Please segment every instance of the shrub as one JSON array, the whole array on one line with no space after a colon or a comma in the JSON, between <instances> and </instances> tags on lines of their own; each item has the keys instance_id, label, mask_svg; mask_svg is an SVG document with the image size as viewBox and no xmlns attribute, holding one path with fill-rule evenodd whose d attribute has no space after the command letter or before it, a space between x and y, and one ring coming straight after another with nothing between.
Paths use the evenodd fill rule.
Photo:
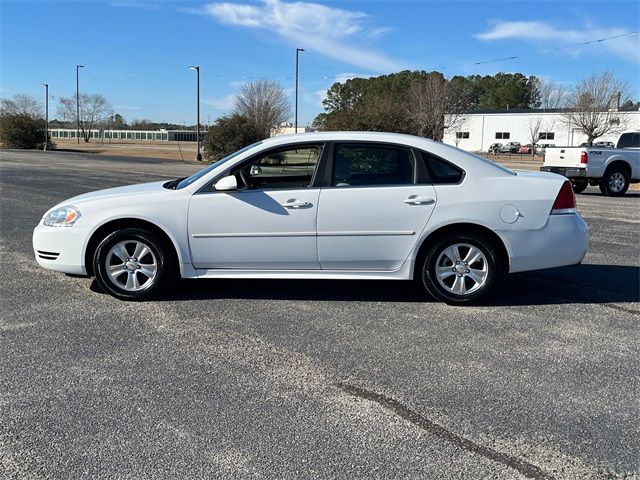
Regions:
<instances>
[{"instance_id":1,"label":"shrub","mask_svg":"<svg viewBox=\"0 0 640 480\"><path fill-rule=\"evenodd\" d=\"M35 119L28 115L24 114L17 114L5 113L0 118L0 143L4 148L17 149L43 149L44 145L46 122L42 119ZM55 148L49 136L49 149Z\"/></svg>"},{"instance_id":2,"label":"shrub","mask_svg":"<svg viewBox=\"0 0 640 480\"><path fill-rule=\"evenodd\" d=\"M203 144L205 158L209 161L216 161L246 146L261 140L265 138L262 132L248 119L235 113L234 115L221 117L211 126L204 139Z\"/></svg>"}]
</instances>

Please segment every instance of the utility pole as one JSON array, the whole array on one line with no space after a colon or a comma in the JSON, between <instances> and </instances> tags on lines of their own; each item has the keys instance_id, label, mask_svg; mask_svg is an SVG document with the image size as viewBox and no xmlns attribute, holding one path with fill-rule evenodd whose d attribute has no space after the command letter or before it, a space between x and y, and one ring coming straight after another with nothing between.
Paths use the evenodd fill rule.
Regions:
<instances>
[{"instance_id":1,"label":"utility pole","mask_svg":"<svg viewBox=\"0 0 640 480\"><path fill-rule=\"evenodd\" d=\"M39 84L44 87L45 87L45 120L46 124L45 131L45 136L44 151L47 151L48 147L48 127L49 123L48 116L48 100L49 96L48 91L48 84Z\"/></svg>"},{"instance_id":2,"label":"utility pole","mask_svg":"<svg viewBox=\"0 0 640 480\"><path fill-rule=\"evenodd\" d=\"M306 50L301 48L296 48L296 53L295 76L295 112L294 131L297 135L298 125L298 93L299 87L298 89L299 77L299 53Z\"/></svg>"},{"instance_id":3,"label":"utility pole","mask_svg":"<svg viewBox=\"0 0 640 480\"><path fill-rule=\"evenodd\" d=\"M80 117L79 94L79 68L84 68L84 65L76 65L76 93L77 115L77 129L76 136L78 145L80 142L80 136L79 138L80 130Z\"/></svg>"},{"instance_id":4,"label":"utility pole","mask_svg":"<svg viewBox=\"0 0 640 480\"><path fill-rule=\"evenodd\" d=\"M200 146L200 66L190 66L190 69L195 70L197 75L197 80L196 78L197 84L196 90L197 104L197 119L196 128L197 146L197 150L196 161L202 161L202 158Z\"/></svg>"}]
</instances>

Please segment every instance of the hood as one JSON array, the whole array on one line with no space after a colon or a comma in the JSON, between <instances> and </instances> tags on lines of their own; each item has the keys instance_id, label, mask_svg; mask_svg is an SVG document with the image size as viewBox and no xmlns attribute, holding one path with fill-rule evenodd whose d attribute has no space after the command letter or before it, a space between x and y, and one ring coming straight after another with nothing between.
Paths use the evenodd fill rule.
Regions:
<instances>
[{"instance_id":1,"label":"hood","mask_svg":"<svg viewBox=\"0 0 640 480\"><path fill-rule=\"evenodd\" d=\"M173 192L173 190L164 189L163 185L167 180L157 182L145 183L107 189L95 191L76 196L66 200L53 207L54 208L65 205L70 205L79 206L84 203L90 202L96 200L102 200L110 198L155 193L163 191L168 192Z\"/></svg>"}]
</instances>

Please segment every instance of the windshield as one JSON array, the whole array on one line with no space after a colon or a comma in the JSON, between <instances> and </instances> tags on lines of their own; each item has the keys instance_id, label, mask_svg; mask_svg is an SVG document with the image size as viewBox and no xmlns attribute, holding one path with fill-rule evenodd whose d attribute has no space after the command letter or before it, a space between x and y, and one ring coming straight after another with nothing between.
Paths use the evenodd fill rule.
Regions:
<instances>
[{"instance_id":1,"label":"windshield","mask_svg":"<svg viewBox=\"0 0 640 480\"><path fill-rule=\"evenodd\" d=\"M232 159L248 150L253 148L258 145L262 144L262 140L253 144L247 146L217 161L188 177L182 180L177 184L176 189L181 189L191 184L222 164Z\"/></svg>"}]
</instances>

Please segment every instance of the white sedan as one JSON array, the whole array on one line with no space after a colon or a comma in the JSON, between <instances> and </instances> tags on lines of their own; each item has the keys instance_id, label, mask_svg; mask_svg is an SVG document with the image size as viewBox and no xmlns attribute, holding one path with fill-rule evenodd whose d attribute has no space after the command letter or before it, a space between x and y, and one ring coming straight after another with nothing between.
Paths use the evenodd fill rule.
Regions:
<instances>
[{"instance_id":1,"label":"white sedan","mask_svg":"<svg viewBox=\"0 0 640 480\"><path fill-rule=\"evenodd\" d=\"M34 231L33 244L37 262L45 268L71 274L94 275L103 289L121 299L142 299L159 295L176 278L243 278L419 280L433 297L454 305L476 302L493 289L502 274L578 264L582 261L588 246L588 228L577 210L571 184L560 175L538 172L515 172L470 153L424 138L395 134L359 132L328 132L276 137L249 146L184 179L120 187L84 194L62 202L48 211Z\"/></svg>"}]
</instances>

